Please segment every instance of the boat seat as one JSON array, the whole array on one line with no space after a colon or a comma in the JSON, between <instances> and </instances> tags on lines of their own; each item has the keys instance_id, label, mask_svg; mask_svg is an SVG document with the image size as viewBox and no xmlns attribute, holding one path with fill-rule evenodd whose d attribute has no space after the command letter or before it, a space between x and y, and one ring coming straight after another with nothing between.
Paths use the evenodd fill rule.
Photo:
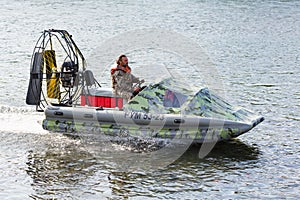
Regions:
<instances>
[{"instance_id":1,"label":"boat seat","mask_svg":"<svg viewBox=\"0 0 300 200\"><path fill-rule=\"evenodd\" d=\"M94 77L93 73L91 73L93 72L89 70L85 70L83 73L84 78L85 80L86 86L90 87L91 86L95 85L96 86L98 85L100 88L101 86Z\"/></svg>"},{"instance_id":2,"label":"boat seat","mask_svg":"<svg viewBox=\"0 0 300 200\"><path fill-rule=\"evenodd\" d=\"M110 108L114 108L118 107L120 110L123 106L123 100L120 96L115 95L112 88L102 88L100 84L98 83L94 77L93 73L89 70L85 70L83 73L84 78L85 82L85 86L82 92L81 97L81 103L79 103L83 106L88 105L88 106L101 107ZM98 85L99 87L96 86Z\"/></svg>"}]
</instances>

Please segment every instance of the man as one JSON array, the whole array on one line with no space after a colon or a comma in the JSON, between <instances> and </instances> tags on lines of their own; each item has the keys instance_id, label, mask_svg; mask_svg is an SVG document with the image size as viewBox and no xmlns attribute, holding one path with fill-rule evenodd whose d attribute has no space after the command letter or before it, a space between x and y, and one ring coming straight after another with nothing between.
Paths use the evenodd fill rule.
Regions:
<instances>
[{"instance_id":1,"label":"man","mask_svg":"<svg viewBox=\"0 0 300 200\"><path fill-rule=\"evenodd\" d=\"M126 102L132 98L134 90L133 84L136 83L144 82L144 80L138 80L140 79L131 74L131 69L128 65L128 58L124 55L120 55L116 61L116 66L111 69L112 86L115 94L122 97Z\"/></svg>"}]
</instances>

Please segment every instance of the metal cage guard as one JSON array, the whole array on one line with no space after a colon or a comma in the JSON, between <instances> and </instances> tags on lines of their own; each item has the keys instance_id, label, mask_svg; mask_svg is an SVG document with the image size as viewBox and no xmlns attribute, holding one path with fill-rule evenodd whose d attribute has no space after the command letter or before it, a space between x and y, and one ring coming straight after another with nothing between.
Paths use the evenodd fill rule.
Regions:
<instances>
[{"instance_id":1,"label":"metal cage guard","mask_svg":"<svg viewBox=\"0 0 300 200\"><path fill-rule=\"evenodd\" d=\"M42 34L39 38L35 46L31 60L30 75L30 79L26 99L26 103L29 105L35 105L37 111L43 111L47 105L52 104L66 106L71 106L78 100L82 89L86 83L83 73L86 69L86 62L83 55L69 33L65 30L48 29L50 30L44 30Z\"/></svg>"}]
</instances>

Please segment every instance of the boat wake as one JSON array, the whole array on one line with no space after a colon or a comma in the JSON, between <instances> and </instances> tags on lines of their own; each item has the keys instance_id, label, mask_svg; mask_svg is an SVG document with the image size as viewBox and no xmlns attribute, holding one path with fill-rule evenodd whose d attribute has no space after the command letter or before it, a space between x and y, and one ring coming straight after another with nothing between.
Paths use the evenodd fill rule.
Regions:
<instances>
[{"instance_id":1,"label":"boat wake","mask_svg":"<svg viewBox=\"0 0 300 200\"><path fill-rule=\"evenodd\" d=\"M0 105L0 114L13 113L17 113L21 114L28 113L34 113L36 111L34 107L28 107L30 106L22 107L11 106L5 105Z\"/></svg>"},{"instance_id":2,"label":"boat wake","mask_svg":"<svg viewBox=\"0 0 300 200\"><path fill-rule=\"evenodd\" d=\"M41 126L42 121L44 116L44 113L42 113L36 112L34 108L30 107L17 107L4 105L0 105L0 132L17 133L33 133L38 134L43 133L47 133L47 131L43 130Z\"/></svg>"},{"instance_id":3,"label":"boat wake","mask_svg":"<svg viewBox=\"0 0 300 200\"><path fill-rule=\"evenodd\" d=\"M156 151L163 148L167 145L171 145L171 141L165 139L155 138L144 138L125 136L127 137L113 137L110 141L114 147L118 148L121 150L125 150L137 153L144 153Z\"/></svg>"}]
</instances>

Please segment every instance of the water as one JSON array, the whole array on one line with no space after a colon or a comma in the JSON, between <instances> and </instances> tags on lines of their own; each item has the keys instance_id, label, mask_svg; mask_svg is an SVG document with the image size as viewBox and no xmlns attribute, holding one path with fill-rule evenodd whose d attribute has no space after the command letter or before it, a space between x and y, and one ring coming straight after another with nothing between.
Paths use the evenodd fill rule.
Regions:
<instances>
[{"instance_id":1,"label":"water","mask_svg":"<svg viewBox=\"0 0 300 200\"><path fill-rule=\"evenodd\" d=\"M214 198L223 199L259 198L268 199L298 199L300 188L300 153L299 123L300 119L300 66L300 3L296 1L191 1L184 0L166 1L93 1L58 1L13 1L1 0L0 5L0 62L1 73L0 84L0 178L0 199L143 199L210 199ZM42 30L52 28L66 29L71 33L81 50L87 58L97 51L102 42L127 31L137 29L158 27L178 32L184 36L190 38L203 48L218 70L228 101L234 104L248 108L264 116L266 120L256 128L234 141L217 144L211 153L202 160L197 157L199 147L192 147L179 159L162 170L151 171L119 172L113 161L96 159L79 140L69 138L57 133L49 133L41 128L43 114L34 112L34 108L24 104L28 84L30 59L34 45ZM89 66L99 78L101 73L94 62ZM131 62L138 64L138 57L133 57ZM105 84L107 80L100 80Z\"/></svg>"}]
</instances>

